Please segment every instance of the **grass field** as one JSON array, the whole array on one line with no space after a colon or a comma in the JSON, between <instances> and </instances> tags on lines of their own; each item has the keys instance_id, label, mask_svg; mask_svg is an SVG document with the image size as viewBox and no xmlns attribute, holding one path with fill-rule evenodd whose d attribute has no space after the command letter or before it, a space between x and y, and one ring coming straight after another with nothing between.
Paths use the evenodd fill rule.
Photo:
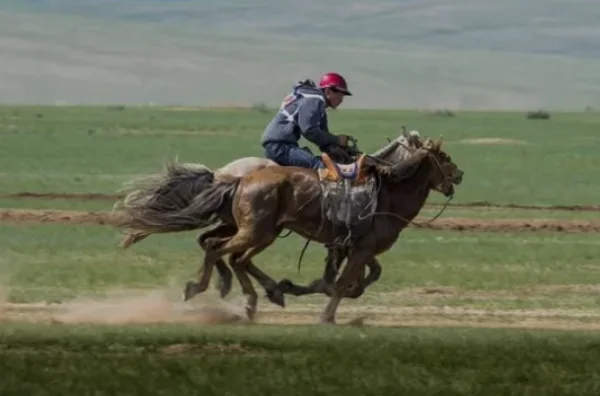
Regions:
<instances>
[{"instance_id":1,"label":"grass field","mask_svg":"<svg viewBox=\"0 0 600 396\"><path fill-rule=\"evenodd\" d=\"M339 320L356 326L314 326L327 299L320 297L288 298L285 310L271 305L261 296L256 324L238 320L244 303L237 283L225 302L213 288L186 304L180 301L182 286L196 272L202 258L193 233L153 236L125 251L118 247L119 233L110 226L110 211L123 183L137 176L158 172L169 158L217 167L240 156L262 155L258 140L271 112L228 109L6 107L0 109L0 318L0 395L95 394L261 395L282 392L291 395L346 393L360 395L401 394L487 395L506 394L598 394L600 346L600 262L598 258L600 219L597 178L600 114L553 114L549 121L528 121L521 113L459 113L453 119L406 111L340 111L330 114L334 131L356 136L363 151L374 151L399 132L403 124L428 136L443 136L448 151L466 174L451 206L428 228L408 228L392 250L382 255L383 277L359 299L341 302ZM309 245L300 274L295 269L304 240L292 234L257 257L256 264L276 279L286 277L305 283L322 273L323 247ZM426 221L438 212L443 197L434 195L417 220Z\"/></svg>"}]
</instances>

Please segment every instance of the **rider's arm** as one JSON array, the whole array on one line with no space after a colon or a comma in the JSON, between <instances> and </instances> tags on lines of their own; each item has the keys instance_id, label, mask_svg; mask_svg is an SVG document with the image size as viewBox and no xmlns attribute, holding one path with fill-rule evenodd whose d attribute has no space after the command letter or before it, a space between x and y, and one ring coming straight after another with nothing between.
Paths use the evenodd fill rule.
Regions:
<instances>
[{"instance_id":1,"label":"rider's arm","mask_svg":"<svg viewBox=\"0 0 600 396\"><path fill-rule=\"evenodd\" d=\"M325 130L321 129L320 122L322 115L325 110L325 103L317 98L305 98L298 108L298 124L300 131L305 138L321 148L333 144L339 144L339 138Z\"/></svg>"}]
</instances>

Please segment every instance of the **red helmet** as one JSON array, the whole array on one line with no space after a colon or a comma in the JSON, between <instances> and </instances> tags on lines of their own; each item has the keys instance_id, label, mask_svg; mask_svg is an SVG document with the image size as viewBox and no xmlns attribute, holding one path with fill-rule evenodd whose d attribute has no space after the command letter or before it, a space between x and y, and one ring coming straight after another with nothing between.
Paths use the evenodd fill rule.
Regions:
<instances>
[{"instance_id":1,"label":"red helmet","mask_svg":"<svg viewBox=\"0 0 600 396\"><path fill-rule=\"evenodd\" d=\"M348 89L346 81L344 77L337 73L331 72L324 74L321 78L319 82L319 88L333 88L341 92L345 95L352 96L352 93Z\"/></svg>"}]
</instances>

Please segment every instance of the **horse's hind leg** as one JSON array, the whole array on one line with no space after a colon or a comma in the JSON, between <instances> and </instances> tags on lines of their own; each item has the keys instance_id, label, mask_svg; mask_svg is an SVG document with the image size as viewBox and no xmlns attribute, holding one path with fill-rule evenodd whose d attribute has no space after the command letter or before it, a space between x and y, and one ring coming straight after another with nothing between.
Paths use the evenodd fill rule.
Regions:
<instances>
[{"instance_id":1,"label":"horse's hind leg","mask_svg":"<svg viewBox=\"0 0 600 396\"><path fill-rule=\"evenodd\" d=\"M231 272L221 258L206 242L208 238L217 238L230 237L238 231L235 227L228 225L221 225L214 229L198 236L196 240L205 253L203 264L199 269L197 273L197 280L188 282L185 287L184 294L184 300L186 301L192 298L196 295L205 291L208 287L215 264L220 272L221 286L221 296L229 292L231 285Z\"/></svg>"},{"instance_id":2,"label":"horse's hind leg","mask_svg":"<svg viewBox=\"0 0 600 396\"><path fill-rule=\"evenodd\" d=\"M231 289L232 283L232 272L227 265L223 259L219 257L214 263L216 268L219 275L218 280L216 287L219 291L221 298L225 298L229 293Z\"/></svg>"},{"instance_id":3,"label":"horse's hind leg","mask_svg":"<svg viewBox=\"0 0 600 396\"><path fill-rule=\"evenodd\" d=\"M263 222L263 227L257 226L252 227L253 230L245 229L240 229L237 234L216 251L220 254L231 253L230 260L230 265L234 272L247 299L246 304L246 311L249 319L253 321L256 311L258 297L248 275L249 274L248 267L251 263L251 258L264 250L274 242L278 234L275 228L272 232L266 231L267 227ZM256 231L261 228L261 232ZM261 274L269 279L265 274ZM271 279L274 285L276 283ZM252 265L255 270L257 268Z\"/></svg>"},{"instance_id":4,"label":"horse's hind leg","mask_svg":"<svg viewBox=\"0 0 600 396\"><path fill-rule=\"evenodd\" d=\"M277 282L253 264L252 261L248 261L247 267L247 271L265 290L266 296L270 302L281 307L285 307L285 297L282 291L278 287Z\"/></svg>"},{"instance_id":5,"label":"horse's hind leg","mask_svg":"<svg viewBox=\"0 0 600 396\"><path fill-rule=\"evenodd\" d=\"M248 276L251 271L256 275L258 271L272 282L273 286L276 286L275 282L252 264L253 270L249 270L248 267L251 263L251 257L255 256L272 244L275 238L270 241L266 241L243 252L239 252L233 253L230 257L230 264L239 282L243 292L247 296L246 307L247 316L251 320L253 320L256 313L258 296ZM259 281L266 288L263 283Z\"/></svg>"}]
</instances>

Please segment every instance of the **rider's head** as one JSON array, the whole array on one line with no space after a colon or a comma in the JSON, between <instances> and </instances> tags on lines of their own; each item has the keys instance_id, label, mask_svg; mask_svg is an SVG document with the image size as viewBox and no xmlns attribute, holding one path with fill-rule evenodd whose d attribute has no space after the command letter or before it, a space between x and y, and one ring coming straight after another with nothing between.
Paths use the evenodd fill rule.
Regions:
<instances>
[{"instance_id":1,"label":"rider's head","mask_svg":"<svg viewBox=\"0 0 600 396\"><path fill-rule=\"evenodd\" d=\"M323 89L328 104L331 108L335 109L343 102L344 96L352 96L352 95L348 88L345 78L340 75L340 74L332 72L328 72L322 76L319 82L319 87Z\"/></svg>"}]
</instances>

